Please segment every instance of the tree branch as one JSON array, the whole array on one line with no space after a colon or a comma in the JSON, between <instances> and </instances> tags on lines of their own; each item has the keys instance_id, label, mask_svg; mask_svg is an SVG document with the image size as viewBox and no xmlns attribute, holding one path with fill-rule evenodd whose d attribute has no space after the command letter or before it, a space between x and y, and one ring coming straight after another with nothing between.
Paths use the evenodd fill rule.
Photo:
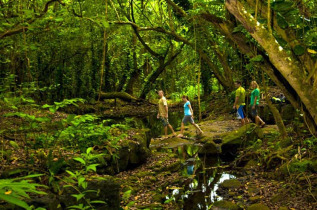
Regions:
<instances>
[{"instance_id":1,"label":"tree branch","mask_svg":"<svg viewBox=\"0 0 317 210\"><path fill-rule=\"evenodd\" d=\"M20 33L24 31L26 32L28 29L28 27L23 26L19 25L22 23L18 23L13 29L7 31L0 34L0 39ZM47 12L50 5L55 2L59 2L61 5L65 6L65 4L60 0L50 0L52 1L48 1L45 5L44 8L40 14L35 16L36 18L31 19L26 22L29 24L30 24L34 22L39 18L43 17Z\"/></svg>"}]
</instances>

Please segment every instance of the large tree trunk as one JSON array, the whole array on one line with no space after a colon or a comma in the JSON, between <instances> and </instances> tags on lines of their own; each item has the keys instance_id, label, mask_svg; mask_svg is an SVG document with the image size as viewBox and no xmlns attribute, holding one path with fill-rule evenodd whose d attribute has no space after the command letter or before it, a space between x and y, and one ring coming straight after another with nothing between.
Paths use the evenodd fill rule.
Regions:
<instances>
[{"instance_id":1,"label":"large tree trunk","mask_svg":"<svg viewBox=\"0 0 317 210\"><path fill-rule=\"evenodd\" d=\"M126 92L132 95L133 95L133 87L135 82L139 76L141 71L138 67L137 57L136 48L136 36L134 33L132 38L133 58L133 68L129 76L129 78L127 82L126 88Z\"/></svg>"},{"instance_id":2,"label":"large tree trunk","mask_svg":"<svg viewBox=\"0 0 317 210\"><path fill-rule=\"evenodd\" d=\"M296 34L297 32L290 27L286 27L285 29L282 29L279 25L277 21L276 14L272 17L272 22L273 28L278 35L287 42L290 47L291 47L292 51L294 51L295 47L299 45L306 47L304 43L296 38ZM311 73L311 71L314 65L314 62L307 50L300 56L296 56L294 52L293 54L294 58L296 58L298 62L299 62L303 65L301 67L309 73ZM262 18L266 18L268 12L267 8L267 4L262 0L258 0L258 6L259 10L258 13ZM253 7L255 8L256 5L255 0L247 0L248 4ZM312 75L312 76L315 80L316 75Z\"/></svg>"},{"instance_id":3,"label":"large tree trunk","mask_svg":"<svg viewBox=\"0 0 317 210\"><path fill-rule=\"evenodd\" d=\"M183 45L180 50L173 55L165 62L163 61L165 60L164 58L160 58L159 61L159 66L157 69L153 70L153 72L147 77L143 86L140 94L140 98L145 99L146 95L148 94L151 89L152 85L164 70L167 66L171 64L178 55L180 54L183 47Z\"/></svg>"},{"instance_id":4,"label":"large tree trunk","mask_svg":"<svg viewBox=\"0 0 317 210\"><path fill-rule=\"evenodd\" d=\"M278 44L272 33L269 33L265 27L255 20L253 16L249 13L246 10L240 2L236 0L226 0L225 4L230 13L234 15L243 25L250 33L253 38L262 46L267 53L271 62L276 68L283 76L293 88L299 96L301 101L305 106L314 121L315 129L317 124L317 99L316 101L317 94L316 90L312 89L310 84L306 82L306 78L305 74L295 61L296 60L292 55L288 55L286 51Z\"/></svg>"},{"instance_id":5,"label":"large tree trunk","mask_svg":"<svg viewBox=\"0 0 317 210\"><path fill-rule=\"evenodd\" d=\"M253 44L249 42L245 35L241 32L233 32L235 27L234 23L224 20L213 15L208 13L203 13L199 15L205 20L213 24L213 26L217 28L227 39L232 45L238 48L240 52L250 58L253 58L259 54L263 56L264 60L259 67L262 71L266 73L271 79L281 90L290 102L295 109L303 110L308 125L312 125L310 129L314 130L314 121L312 117L308 111L304 108L303 108L301 103L298 99L299 97L296 92L288 82L283 76L270 61L266 53Z\"/></svg>"}]
</instances>

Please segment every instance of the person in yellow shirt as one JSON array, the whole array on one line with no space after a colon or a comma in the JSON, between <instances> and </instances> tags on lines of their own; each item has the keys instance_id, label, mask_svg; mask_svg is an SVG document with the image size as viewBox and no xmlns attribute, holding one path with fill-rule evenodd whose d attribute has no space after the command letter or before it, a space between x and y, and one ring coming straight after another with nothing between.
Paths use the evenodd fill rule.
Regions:
<instances>
[{"instance_id":1,"label":"person in yellow shirt","mask_svg":"<svg viewBox=\"0 0 317 210\"><path fill-rule=\"evenodd\" d=\"M158 110L159 110L157 115L157 119L160 119L164 127L165 135L166 137L167 135L167 128L169 127L173 134L173 136L176 136L176 134L173 128L169 123L168 118L168 110L167 101L162 90L160 90L159 92L158 90L158 94L160 98L160 99L158 103Z\"/></svg>"},{"instance_id":2,"label":"person in yellow shirt","mask_svg":"<svg viewBox=\"0 0 317 210\"><path fill-rule=\"evenodd\" d=\"M241 85L241 81L237 80L235 83L235 85L237 89L235 93L235 101L233 107L235 109L236 109L238 114L241 119L241 124L242 126L246 124L248 121L245 116L243 108L244 108L245 104L245 90Z\"/></svg>"}]
</instances>

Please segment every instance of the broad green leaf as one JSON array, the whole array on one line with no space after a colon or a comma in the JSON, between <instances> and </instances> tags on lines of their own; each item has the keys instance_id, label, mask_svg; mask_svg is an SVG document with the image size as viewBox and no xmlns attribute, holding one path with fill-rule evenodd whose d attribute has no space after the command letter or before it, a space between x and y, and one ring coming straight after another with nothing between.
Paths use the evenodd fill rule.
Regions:
<instances>
[{"instance_id":1,"label":"broad green leaf","mask_svg":"<svg viewBox=\"0 0 317 210\"><path fill-rule=\"evenodd\" d=\"M86 165L86 161L82 158L78 157L74 158L73 159L83 164L84 165Z\"/></svg>"},{"instance_id":2,"label":"broad green leaf","mask_svg":"<svg viewBox=\"0 0 317 210\"><path fill-rule=\"evenodd\" d=\"M25 202L13 196L8 195L0 194L0 200L2 200L9 203L19 206L25 209L30 209L30 206Z\"/></svg>"},{"instance_id":3,"label":"broad green leaf","mask_svg":"<svg viewBox=\"0 0 317 210\"><path fill-rule=\"evenodd\" d=\"M19 147L19 146L15 141L11 141L9 142L12 147L16 149L20 148Z\"/></svg>"},{"instance_id":4,"label":"broad green leaf","mask_svg":"<svg viewBox=\"0 0 317 210\"><path fill-rule=\"evenodd\" d=\"M84 197L85 195L81 193L79 194L72 194L71 196L75 197L77 201L78 201Z\"/></svg>"}]
</instances>

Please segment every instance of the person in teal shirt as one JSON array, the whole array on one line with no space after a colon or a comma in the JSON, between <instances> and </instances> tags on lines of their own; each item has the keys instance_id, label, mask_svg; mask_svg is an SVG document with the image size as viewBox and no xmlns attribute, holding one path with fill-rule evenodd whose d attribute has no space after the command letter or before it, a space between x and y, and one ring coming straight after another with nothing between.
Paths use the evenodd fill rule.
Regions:
<instances>
[{"instance_id":1,"label":"person in teal shirt","mask_svg":"<svg viewBox=\"0 0 317 210\"><path fill-rule=\"evenodd\" d=\"M265 126L265 122L259 117L258 112L258 107L260 99L260 91L259 86L256 81L252 81L250 85L253 90L251 93L250 105L251 107L251 116L255 119L255 123L260 126L263 127Z\"/></svg>"},{"instance_id":2,"label":"person in teal shirt","mask_svg":"<svg viewBox=\"0 0 317 210\"><path fill-rule=\"evenodd\" d=\"M178 135L178 137L182 137L183 135L184 129L184 125L188 123L188 122L194 126L198 132L198 135L202 134L203 132L197 124L195 124L194 119L193 110L190 103L188 96L183 96L182 99L184 103L184 117L181 124L181 134Z\"/></svg>"}]
</instances>

